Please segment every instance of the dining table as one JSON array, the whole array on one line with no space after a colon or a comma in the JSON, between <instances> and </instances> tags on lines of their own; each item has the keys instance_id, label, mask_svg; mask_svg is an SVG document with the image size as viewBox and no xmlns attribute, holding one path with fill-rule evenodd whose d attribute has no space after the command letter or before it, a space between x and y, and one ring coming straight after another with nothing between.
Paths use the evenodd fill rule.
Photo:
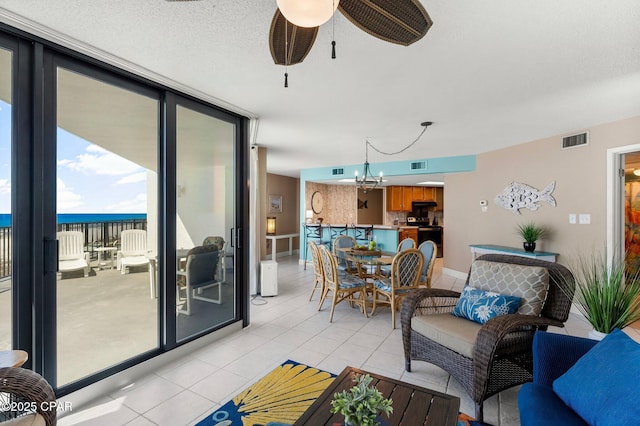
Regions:
<instances>
[{"instance_id":1,"label":"dining table","mask_svg":"<svg viewBox=\"0 0 640 426\"><path fill-rule=\"evenodd\" d=\"M353 247L343 247L341 248L337 248L339 258L351 262L356 265L357 275L365 280L374 279L378 278L382 276L380 267L383 265L391 265L391 264L396 253L392 252L387 252L380 250L375 250L361 249Z\"/></svg>"}]
</instances>

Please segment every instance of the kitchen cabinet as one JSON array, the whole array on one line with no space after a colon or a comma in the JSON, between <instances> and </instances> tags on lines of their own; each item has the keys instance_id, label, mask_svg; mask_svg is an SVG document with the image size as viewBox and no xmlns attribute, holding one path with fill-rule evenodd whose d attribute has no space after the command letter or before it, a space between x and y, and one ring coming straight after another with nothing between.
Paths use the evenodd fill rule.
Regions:
<instances>
[{"instance_id":1,"label":"kitchen cabinet","mask_svg":"<svg viewBox=\"0 0 640 426\"><path fill-rule=\"evenodd\" d=\"M413 187L407 186L388 186L387 189L387 210L392 211L411 211L412 207L413 195Z\"/></svg>"},{"instance_id":2,"label":"kitchen cabinet","mask_svg":"<svg viewBox=\"0 0 640 426\"><path fill-rule=\"evenodd\" d=\"M437 210L443 210L443 187L405 186L389 186L387 189L387 211L403 211L408 212L412 210L412 201L435 201L437 204Z\"/></svg>"},{"instance_id":3,"label":"kitchen cabinet","mask_svg":"<svg viewBox=\"0 0 640 426\"><path fill-rule=\"evenodd\" d=\"M418 248L418 228L416 227L409 227L407 228L400 228L399 233L399 242L405 239L406 238L410 238L414 240L416 248L417 246Z\"/></svg>"}]
</instances>

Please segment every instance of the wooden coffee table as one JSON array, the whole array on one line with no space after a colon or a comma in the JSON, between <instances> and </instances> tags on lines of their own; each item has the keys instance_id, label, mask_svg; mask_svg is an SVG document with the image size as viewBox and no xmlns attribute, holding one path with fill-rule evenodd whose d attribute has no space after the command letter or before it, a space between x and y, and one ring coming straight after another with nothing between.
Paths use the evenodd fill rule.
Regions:
<instances>
[{"instance_id":1,"label":"wooden coffee table","mask_svg":"<svg viewBox=\"0 0 640 426\"><path fill-rule=\"evenodd\" d=\"M456 426L460 402L459 398L411 384L364 371L351 367L346 367L334 381L303 414L293 425L326 425L343 424L344 418L341 414L331 414L331 401L335 392L339 392L354 386L353 378L355 374L368 374L373 378L372 383L384 396L393 400L393 412L388 419L385 414L380 418L389 425L409 425L420 424L438 426Z\"/></svg>"}]
</instances>

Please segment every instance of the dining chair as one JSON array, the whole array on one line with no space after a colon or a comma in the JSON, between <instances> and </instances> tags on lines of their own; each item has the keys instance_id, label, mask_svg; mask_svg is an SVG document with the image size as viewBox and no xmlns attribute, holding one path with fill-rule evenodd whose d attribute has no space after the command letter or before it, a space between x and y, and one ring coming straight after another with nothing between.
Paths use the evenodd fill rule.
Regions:
<instances>
[{"instance_id":1,"label":"dining chair","mask_svg":"<svg viewBox=\"0 0 640 426\"><path fill-rule=\"evenodd\" d=\"M323 229L321 224L304 224L305 245L304 262L304 270L306 270L307 262L308 249L309 247L308 242L311 241L315 242L318 245L324 245L330 243L323 239Z\"/></svg>"},{"instance_id":2,"label":"dining chair","mask_svg":"<svg viewBox=\"0 0 640 426\"><path fill-rule=\"evenodd\" d=\"M211 303L222 304L221 280L216 276L221 252L216 245L209 245L207 246L197 246L189 250L187 257L186 264L176 272L177 276L177 285L176 289L178 302L181 302L180 291L182 288L185 293L184 305L176 311L190 316L193 300L198 300ZM205 297L201 291L215 286L217 286L216 298Z\"/></svg>"},{"instance_id":3,"label":"dining chair","mask_svg":"<svg viewBox=\"0 0 640 426\"><path fill-rule=\"evenodd\" d=\"M431 279L437 254L437 245L432 240L427 240L422 242L418 248L422 253L424 257L424 262L420 276L418 285L424 287L431 288Z\"/></svg>"},{"instance_id":4,"label":"dining chair","mask_svg":"<svg viewBox=\"0 0 640 426\"><path fill-rule=\"evenodd\" d=\"M321 310L324 302L330 292L332 292L332 303L330 317L329 319L331 323L334 314L335 306L339 303L346 300L352 305L355 304L359 305L366 318L367 317L366 306L366 282L362 279L356 276L350 274L338 272L336 259L331 252L326 246L320 245L319 251L322 262L324 274L324 287L318 310Z\"/></svg>"},{"instance_id":5,"label":"dining chair","mask_svg":"<svg viewBox=\"0 0 640 426\"><path fill-rule=\"evenodd\" d=\"M84 247L84 233L80 231L62 231L57 233L57 238L59 246L58 263L58 273L78 270L82 270L85 278L89 275L90 268L89 261L90 261L89 252L85 252Z\"/></svg>"},{"instance_id":6,"label":"dining chair","mask_svg":"<svg viewBox=\"0 0 640 426\"><path fill-rule=\"evenodd\" d=\"M219 251L218 272L217 270L216 276L220 278L223 283L226 283L226 252L227 244L222 236L207 236L203 241L202 246L215 245Z\"/></svg>"},{"instance_id":7,"label":"dining chair","mask_svg":"<svg viewBox=\"0 0 640 426\"><path fill-rule=\"evenodd\" d=\"M418 288L418 282L424 261L424 257L421 251L414 248L401 251L394 256L391 267L391 276L387 278L375 279L373 283L373 305L371 314L374 314L378 304L382 303L390 306L392 315L392 325L395 330L396 309L400 306L402 299L410 290Z\"/></svg>"},{"instance_id":8,"label":"dining chair","mask_svg":"<svg viewBox=\"0 0 640 426\"><path fill-rule=\"evenodd\" d=\"M314 278L312 291L310 296L309 301L311 301L313 296L316 289L320 290L320 304L322 300L323 289L324 285L324 274L322 262L320 258L319 249L317 244L313 241L309 241L308 243L311 254L314 270Z\"/></svg>"},{"instance_id":9,"label":"dining chair","mask_svg":"<svg viewBox=\"0 0 640 426\"><path fill-rule=\"evenodd\" d=\"M406 249L413 248L415 248L415 240L411 238L406 238L402 240L401 240L398 246L396 253L398 253ZM391 272L391 266L383 265L380 268L380 272L381 274L386 276L390 276Z\"/></svg>"},{"instance_id":10,"label":"dining chair","mask_svg":"<svg viewBox=\"0 0 640 426\"><path fill-rule=\"evenodd\" d=\"M350 236L346 235L341 235L336 238L333 243L332 251L337 260L337 266L340 271L346 272L352 274L357 274L357 266L353 264L341 250L339 249L350 248L354 247L356 243L354 238Z\"/></svg>"}]
</instances>

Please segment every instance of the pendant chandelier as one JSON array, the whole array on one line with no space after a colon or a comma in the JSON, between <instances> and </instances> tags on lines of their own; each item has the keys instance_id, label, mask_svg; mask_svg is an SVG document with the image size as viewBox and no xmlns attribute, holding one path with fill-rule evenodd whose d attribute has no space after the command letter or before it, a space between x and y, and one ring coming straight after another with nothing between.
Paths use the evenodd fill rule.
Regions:
<instances>
[{"instance_id":1,"label":"pendant chandelier","mask_svg":"<svg viewBox=\"0 0 640 426\"><path fill-rule=\"evenodd\" d=\"M370 170L370 165L368 161L368 148L370 144L369 141L366 141L365 150L365 161L362 176L358 176L358 171L355 172L355 182L358 188L362 189L364 194L366 194L370 191L374 189L382 183L383 172L379 172L379 177L374 177Z\"/></svg>"},{"instance_id":2,"label":"pendant chandelier","mask_svg":"<svg viewBox=\"0 0 640 426\"><path fill-rule=\"evenodd\" d=\"M389 156L399 154L413 146L423 135L429 126L434 123L427 121L420 124L424 127L416 139L407 146L396 152L386 152L377 148L366 139L365 152L365 161L362 176L359 176L358 171L355 172L355 182L357 187L363 190L364 195L365 194L382 184L383 180L383 173L381 170L378 177L374 177L370 169L370 165L368 161L368 149L370 145L378 153Z\"/></svg>"}]
</instances>

